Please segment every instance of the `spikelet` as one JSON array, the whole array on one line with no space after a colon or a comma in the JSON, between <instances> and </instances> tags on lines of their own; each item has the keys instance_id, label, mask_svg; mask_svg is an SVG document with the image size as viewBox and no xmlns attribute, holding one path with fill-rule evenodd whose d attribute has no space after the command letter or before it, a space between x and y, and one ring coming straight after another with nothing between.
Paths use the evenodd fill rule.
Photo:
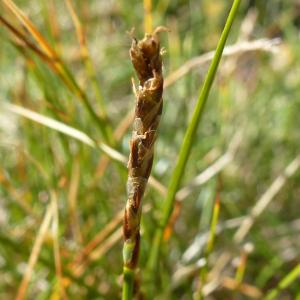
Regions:
<instances>
[{"instance_id":1,"label":"spikelet","mask_svg":"<svg viewBox=\"0 0 300 300\"><path fill-rule=\"evenodd\" d=\"M139 231L141 214L141 202L151 170L153 161L154 145L157 134L157 130L162 112L163 104L162 96L163 90L162 59L158 33L167 30L163 27L159 27L151 34L146 34L142 40L138 41L134 38L132 32L132 44L130 50L130 54L131 60L139 80L139 84L138 88L134 88L136 98L135 115L132 137L130 143L130 155L128 165L128 175L127 188L128 198L125 209L123 229L124 235L124 246L123 251L124 267L134 270L137 265L139 253L139 249L140 235Z\"/></svg>"}]
</instances>

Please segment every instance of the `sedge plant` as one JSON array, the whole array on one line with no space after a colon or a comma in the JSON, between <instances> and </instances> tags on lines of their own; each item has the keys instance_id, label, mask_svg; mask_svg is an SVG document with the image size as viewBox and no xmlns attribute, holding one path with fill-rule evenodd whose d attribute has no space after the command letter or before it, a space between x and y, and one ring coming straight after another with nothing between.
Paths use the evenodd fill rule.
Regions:
<instances>
[{"instance_id":1,"label":"sedge plant","mask_svg":"<svg viewBox=\"0 0 300 300\"><path fill-rule=\"evenodd\" d=\"M240 25L235 28L233 44L223 49L222 58L230 57L219 72L218 63L222 53L220 44L196 107L192 100L206 64L210 63L215 52L206 53L217 44L220 23L227 18L223 10L240 1L160 1L144 0L144 17L142 2L119 1L48 1L0 0L0 75L1 105L0 221L0 299L15 299L18 293L20 299L121 299L123 286L123 298L168 299L191 299L196 296L218 299L240 297L263 299L287 298L300 300L297 279L299 275L299 242L295 237L299 230L297 210L297 184L299 177L299 159L278 174L298 153L297 109L299 105L299 70L295 67L299 56L297 5L294 1L241 1ZM129 78L133 71L128 55L129 41L123 33L134 24L142 24L136 31L153 32L153 26L162 23L172 30L165 45L168 53L164 58L164 108L162 128L156 128L161 111L155 106L152 127L144 129L151 121L143 119L152 109L143 109L134 115ZM122 229L128 156L130 152L128 189L129 193L125 216L124 277L122 282ZM234 156L226 151L227 138L242 126L243 140ZM215 192L214 185L208 184L221 171L220 201L203 206L203 201ZM254 253L247 256L247 266L241 248L246 236L254 244ZM48 207L51 218L42 243L37 239ZM142 92L153 79L147 77L135 90L137 105L143 101ZM142 195L152 160L154 139L157 134L153 167L147 185L147 195ZM208 95L216 70L221 75L214 92L215 99ZM196 109L184 141L188 112ZM176 143L183 147L173 176L177 152ZM231 262L235 256L242 258L236 271ZM57 205L52 205L51 189L57 195ZM41 175L41 169L51 180L50 187ZM57 25L58 35L46 28ZM195 134L203 114L201 133ZM133 135L127 130L134 120ZM142 223L139 227L141 206L143 204ZM227 263L222 258L229 253ZM168 193L166 186L172 178ZM261 190L266 192L258 198ZM258 17L253 20L253 11ZM160 238L152 243L155 236Z\"/></svg>"},{"instance_id":2,"label":"sedge plant","mask_svg":"<svg viewBox=\"0 0 300 300\"><path fill-rule=\"evenodd\" d=\"M167 29L163 27L159 27L151 34L146 34L142 41L138 41L132 36L132 45L130 51L131 60L139 80L139 88L135 89L136 101L135 114L132 137L130 143L130 155L128 165L128 175L127 188L128 198L125 209L123 228L124 236L123 259L124 263L123 272L124 276L123 291L123 300L132 299L134 283L134 275L138 262L140 242L140 224L142 205L142 199L151 170L153 162L154 146L157 134L157 130L162 112L163 104L162 98L163 88L162 61L161 51L158 33Z\"/></svg>"}]
</instances>

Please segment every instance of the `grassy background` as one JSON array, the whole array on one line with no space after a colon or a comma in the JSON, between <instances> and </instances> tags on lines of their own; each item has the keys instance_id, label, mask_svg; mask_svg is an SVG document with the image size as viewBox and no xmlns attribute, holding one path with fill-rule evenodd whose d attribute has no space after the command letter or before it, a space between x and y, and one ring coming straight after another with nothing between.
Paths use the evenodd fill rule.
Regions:
<instances>
[{"instance_id":1,"label":"grassy background","mask_svg":"<svg viewBox=\"0 0 300 300\"><path fill-rule=\"evenodd\" d=\"M240 218L248 215L261 196L299 153L300 139L299 124L300 94L299 39L300 7L297 1L258 1L243 1L227 44L240 43L243 38L249 40L280 37L281 43L272 51L255 51L225 58L222 62L192 149L182 186L187 184L225 153L234 136L239 132L241 137L234 159L220 172L200 187L193 188L192 193L182 202L180 214L169 239L163 246L159 272L154 279L148 278L145 269L155 228L164 196L149 186L143 203L146 209L142 222L142 238L140 264L141 290L148 295L147 281L156 280L155 299L191 299L199 286L199 260L203 256L205 245L203 238L209 229L213 204L217 194L221 204L218 223L224 228L217 236L208 260L208 271L222 265L220 258L229 252L231 257L217 275L221 279L206 299L249 299L256 296L260 299L273 288L299 263L300 248L299 189L300 172L290 178L257 220L242 243L236 244L233 240ZM116 299L120 297L122 264L120 229L119 224L89 252L89 262L85 263L79 275L72 263L78 253L98 234L104 234L110 221L118 221L118 212L123 208L126 198L126 169L122 164L110 161L103 173L103 152L93 149L67 136L11 113L1 106L0 115L0 299L14 299L26 270L26 265L52 195L57 195L59 226L46 232L27 290L27 299ZM103 133L74 90L68 88L59 76L32 51L13 36L4 26L0 26L0 101L13 103L58 120L82 131L97 141L103 141L128 157L131 125L119 142L111 141L112 132L135 104L130 82L133 72L128 53L131 41L126 32L135 27L137 36L142 38L144 30L144 10L143 1L74 1L74 7L84 29L87 44L102 97L97 96L93 87L93 72L86 71L75 29L65 1L15 1L62 59L98 115L101 115L101 97L109 120L103 120L109 136ZM162 45L166 50L164 57L165 78L190 59L214 49L217 43L232 1L172 1L162 0L152 2L153 27L163 24L171 29L171 33L162 35ZM205 64L195 68L165 89L164 96L165 104L152 174L167 187L178 151L207 68ZM278 299L300 299L299 279L295 281L282 291ZM40 46L1 3L0 14L21 30L33 44ZM237 272L244 265L246 270L239 286L229 285L229 281L238 277ZM59 241L59 256L62 266L60 271L53 252L56 233ZM238 220L234 229L224 226L231 220ZM183 276L187 266L193 271ZM208 276L207 284L215 279Z\"/></svg>"}]
</instances>

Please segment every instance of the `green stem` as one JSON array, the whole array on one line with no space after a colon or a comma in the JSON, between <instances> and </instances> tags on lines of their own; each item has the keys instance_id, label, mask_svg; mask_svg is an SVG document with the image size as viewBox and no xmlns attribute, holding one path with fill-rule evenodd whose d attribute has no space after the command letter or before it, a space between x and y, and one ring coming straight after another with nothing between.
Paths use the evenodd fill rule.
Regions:
<instances>
[{"instance_id":1,"label":"green stem","mask_svg":"<svg viewBox=\"0 0 300 300\"><path fill-rule=\"evenodd\" d=\"M123 281L124 279L123 285L122 300L129 300L133 299L133 295L134 277L134 270L124 267L123 270Z\"/></svg>"},{"instance_id":2,"label":"green stem","mask_svg":"<svg viewBox=\"0 0 300 300\"><path fill-rule=\"evenodd\" d=\"M181 181L194 139L199 122L203 114L204 108L220 61L225 44L233 22L237 14L238 8L241 0L234 0L233 4L227 19L225 26L218 43L214 57L209 68L202 88L200 91L196 106L189 125L186 131L177 162L169 184L167 195L162 210L162 217L160 221L160 225L156 231L148 265L150 271L154 271L157 267L159 256L160 246L162 241L163 231L168 222L173 209L175 196Z\"/></svg>"}]
</instances>

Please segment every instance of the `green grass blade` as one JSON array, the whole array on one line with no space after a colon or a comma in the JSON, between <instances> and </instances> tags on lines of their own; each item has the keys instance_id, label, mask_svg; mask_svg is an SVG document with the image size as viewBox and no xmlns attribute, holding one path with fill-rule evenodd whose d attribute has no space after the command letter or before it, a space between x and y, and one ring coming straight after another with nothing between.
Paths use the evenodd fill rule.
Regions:
<instances>
[{"instance_id":1,"label":"green grass blade","mask_svg":"<svg viewBox=\"0 0 300 300\"><path fill-rule=\"evenodd\" d=\"M162 217L160 221L160 225L155 234L154 240L148 264L149 270L155 270L158 262L159 252L163 234L163 229L167 224L173 208L175 196L183 176L186 165L198 126L200 120L203 114L204 108L213 82L217 71L224 47L230 31L233 22L237 14L238 8L241 0L234 0L233 4L227 19L225 26L218 43L214 57L210 66L200 93L189 125L186 131L174 171L171 178L166 198L162 210Z\"/></svg>"}]
</instances>

